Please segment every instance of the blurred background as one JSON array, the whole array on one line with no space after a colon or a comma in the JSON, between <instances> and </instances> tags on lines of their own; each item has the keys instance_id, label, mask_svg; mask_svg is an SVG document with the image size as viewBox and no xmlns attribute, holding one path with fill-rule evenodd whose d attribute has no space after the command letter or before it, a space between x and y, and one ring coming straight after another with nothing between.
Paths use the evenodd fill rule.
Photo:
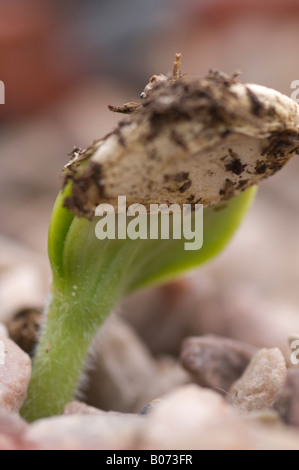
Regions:
<instances>
[{"instance_id":1,"label":"blurred background","mask_svg":"<svg viewBox=\"0 0 299 470\"><path fill-rule=\"evenodd\" d=\"M43 307L49 289L50 277L47 258L47 229L53 203L60 187L61 170L74 146L85 148L91 141L104 135L117 124L119 117L106 109L109 104L117 105L137 99L151 75L171 71L176 51L183 53L182 71L190 75L205 75L209 69L218 69L229 74L237 70L242 70L242 80L272 87L290 96L290 83L299 78L298 46L299 42L299 2L295 0L128 0L84 0L0 0L0 78L5 84L5 104L0 106L0 320L5 321L22 308ZM183 338L188 334L215 333L246 341L257 346L280 345L287 352L287 336L299 331L299 164L295 157L280 173L262 184L253 208L230 246L218 259L182 281L134 296L124 304L122 315L154 355L165 354L177 356Z\"/></svg>"}]
</instances>

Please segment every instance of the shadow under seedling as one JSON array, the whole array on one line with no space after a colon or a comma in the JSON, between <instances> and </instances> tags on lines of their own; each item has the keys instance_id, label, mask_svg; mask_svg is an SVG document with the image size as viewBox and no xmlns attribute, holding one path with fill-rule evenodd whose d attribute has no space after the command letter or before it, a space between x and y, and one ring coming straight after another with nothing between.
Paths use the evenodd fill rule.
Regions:
<instances>
[{"instance_id":1,"label":"shadow under seedling","mask_svg":"<svg viewBox=\"0 0 299 470\"><path fill-rule=\"evenodd\" d=\"M138 288L167 281L207 261L219 253L232 237L246 213L255 195L257 183L278 170L299 150L299 107L289 98L276 91L261 86L244 84L234 75L230 77L218 72L211 73L205 78L192 78L181 76L179 69L181 55L177 55L173 73L168 77L160 75L152 77L139 102L115 109L127 114L112 133L94 143L84 151L76 150L63 172L64 185L54 206L49 229L49 256L53 275L51 298L41 339L36 352L28 395L21 412L26 419L31 420L62 413L65 405L73 398L90 345L95 334L109 313L122 298ZM120 238L99 240L94 233L99 219L94 213L99 204L110 204L117 210L118 196L126 196L127 207L137 203L143 205L148 213L152 204L178 204L181 208L185 204L204 204L202 249L189 251L184 249L185 239L164 239Z\"/></svg>"}]
</instances>

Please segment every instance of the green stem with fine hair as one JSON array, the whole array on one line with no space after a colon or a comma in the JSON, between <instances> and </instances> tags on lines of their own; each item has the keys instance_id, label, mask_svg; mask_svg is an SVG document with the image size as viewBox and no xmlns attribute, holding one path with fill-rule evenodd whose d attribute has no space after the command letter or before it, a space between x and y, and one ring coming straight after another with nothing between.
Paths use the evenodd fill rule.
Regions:
<instances>
[{"instance_id":1,"label":"green stem with fine hair","mask_svg":"<svg viewBox=\"0 0 299 470\"><path fill-rule=\"evenodd\" d=\"M35 356L33 372L28 391L28 397L22 409L22 415L30 422L42 417L61 414L66 403L73 399L89 348L93 338L102 322L114 307L115 300L105 293L103 288L100 305L95 306L94 311L99 311L100 315L96 318L89 316L90 310L90 303L82 299L75 301L75 297L69 298L62 298L59 292L54 293L48 309L45 328Z\"/></svg>"},{"instance_id":2,"label":"green stem with fine hair","mask_svg":"<svg viewBox=\"0 0 299 470\"><path fill-rule=\"evenodd\" d=\"M90 343L95 332L88 321L86 321L87 317L83 315L80 307L58 300L54 296L47 313L47 324L36 353L32 378L28 391L28 398L22 409L22 415L29 421L33 421L41 417L61 414L65 403L72 400ZM68 313L71 309L72 314Z\"/></svg>"}]
</instances>

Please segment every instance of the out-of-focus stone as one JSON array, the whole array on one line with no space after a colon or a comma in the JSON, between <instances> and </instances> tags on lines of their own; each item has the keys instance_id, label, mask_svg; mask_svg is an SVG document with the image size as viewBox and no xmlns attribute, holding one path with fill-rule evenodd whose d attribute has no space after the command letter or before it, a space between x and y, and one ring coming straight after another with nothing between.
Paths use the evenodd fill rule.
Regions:
<instances>
[{"instance_id":1,"label":"out-of-focus stone","mask_svg":"<svg viewBox=\"0 0 299 470\"><path fill-rule=\"evenodd\" d=\"M6 327L5 325L0 323L0 337L5 336L3 337L7 337L8 336L8 332Z\"/></svg>"},{"instance_id":2,"label":"out-of-focus stone","mask_svg":"<svg viewBox=\"0 0 299 470\"><path fill-rule=\"evenodd\" d=\"M105 412L103 412L103 411L91 406L89 406L82 402L76 401L72 401L65 406L64 411L64 415L84 414L94 414L99 415Z\"/></svg>"},{"instance_id":3,"label":"out-of-focus stone","mask_svg":"<svg viewBox=\"0 0 299 470\"><path fill-rule=\"evenodd\" d=\"M103 415L124 416L122 417L128 416L132 416L132 414L126 413L128 414L118 412L110 411L104 411L94 407L86 405L85 403L77 401L74 401L67 404L64 409L64 415Z\"/></svg>"},{"instance_id":4,"label":"out-of-focus stone","mask_svg":"<svg viewBox=\"0 0 299 470\"><path fill-rule=\"evenodd\" d=\"M84 392L85 401L90 405L103 410L113 410L127 413L138 412L150 401L159 397L174 387L185 383L188 379L187 373L171 358L163 358L158 361L153 357L148 349L137 336L132 328L119 318L112 316L100 331L94 342L90 358L87 364L87 372L88 379L82 387Z\"/></svg>"},{"instance_id":5,"label":"out-of-focus stone","mask_svg":"<svg viewBox=\"0 0 299 470\"><path fill-rule=\"evenodd\" d=\"M116 415L108 413L103 413L98 415L93 414L67 415L39 420L32 424L26 436L29 441L33 443L36 449L47 450L113 450L134 449L136 444L143 418L133 415Z\"/></svg>"},{"instance_id":6,"label":"out-of-focus stone","mask_svg":"<svg viewBox=\"0 0 299 470\"><path fill-rule=\"evenodd\" d=\"M38 334L43 317L41 310L33 308L28 308L22 310L16 314L13 318L6 323L7 329L10 337L21 349L30 355L32 355L36 345L38 341Z\"/></svg>"},{"instance_id":7,"label":"out-of-focus stone","mask_svg":"<svg viewBox=\"0 0 299 470\"><path fill-rule=\"evenodd\" d=\"M200 271L195 274L190 274L171 283L165 285L143 290L132 294L122 302L122 314L126 319L134 328L138 335L149 348L154 355L169 354L175 356L179 355L182 341L187 337L193 335L201 334L200 319L200 311L202 306L205 307L215 295L215 285L209 276L203 275Z\"/></svg>"},{"instance_id":8,"label":"out-of-focus stone","mask_svg":"<svg viewBox=\"0 0 299 470\"><path fill-rule=\"evenodd\" d=\"M246 268L243 274L247 274L248 261L252 263L256 274L256 263L252 256L244 257L244 246L251 243L256 223L249 229L249 235L243 230L244 245L238 247L238 235L218 260L205 266L186 277L164 286L134 293L123 304L123 314L152 352L156 355L168 353L178 355L184 338L191 336L201 336L209 334L232 338L255 346L259 348L265 347L270 348L279 347L288 361L289 353L287 339L293 331L299 331L299 321L298 308L290 303L284 302L280 299L270 300L270 293L264 298L260 293L260 288L249 287L256 284L247 281L247 277L240 274L240 256ZM273 292L272 279L269 273L267 281ZM233 247L237 247L234 254ZM260 245L260 236L257 241Z\"/></svg>"},{"instance_id":9,"label":"out-of-focus stone","mask_svg":"<svg viewBox=\"0 0 299 470\"><path fill-rule=\"evenodd\" d=\"M34 307L39 308L44 304L46 296L41 270L36 266L28 263L16 266L13 266L0 273L0 303L1 307L0 316L0 320L4 323L10 320L18 312L29 307Z\"/></svg>"},{"instance_id":10,"label":"out-of-focus stone","mask_svg":"<svg viewBox=\"0 0 299 470\"><path fill-rule=\"evenodd\" d=\"M80 406L76 403L69 404L69 412L75 411L78 413L43 419L28 426L15 413L0 412L0 449L69 450L125 450L134 449L177 450L181 449L218 450L299 450L299 432L278 422L272 413L270 418L261 412L242 416L238 413L217 393L194 385L188 385L180 388L165 396L147 417L117 413L103 412L96 413L88 407Z\"/></svg>"},{"instance_id":11,"label":"out-of-focus stone","mask_svg":"<svg viewBox=\"0 0 299 470\"><path fill-rule=\"evenodd\" d=\"M287 371L285 361L281 352L277 347L272 349L262 349L256 354L240 379L234 383L230 390L229 401L242 412L249 412L262 410L270 408L273 404L277 394L282 388L286 379Z\"/></svg>"},{"instance_id":12,"label":"out-of-focus stone","mask_svg":"<svg viewBox=\"0 0 299 470\"><path fill-rule=\"evenodd\" d=\"M20 349L15 343L3 335L0 339L0 409L3 408L7 410L18 411L22 405L26 395L27 388L31 374L31 362L29 356Z\"/></svg>"},{"instance_id":13,"label":"out-of-focus stone","mask_svg":"<svg viewBox=\"0 0 299 470\"><path fill-rule=\"evenodd\" d=\"M0 450L11 450L30 449L31 447L30 443L25 439L25 433L29 426L20 418L20 416L12 412L8 412L2 409L0 412Z\"/></svg>"},{"instance_id":14,"label":"out-of-focus stone","mask_svg":"<svg viewBox=\"0 0 299 470\"><path fill-rule=\"evenodd\" d=\"M277 396L273 407L280 415L284 422L299 427L299 369L296 368L288 369L287 378L283 387Z\"/></svg>"},{"instance_id":15,"label":"out-of-focus stone","mask_svg":"<svg viewBox=\"0 0 299 470\"><path fill-rule=\"evenodd\" d=\"M207 336L203 337L195 337L187 338L183 343L181 355L181 362L185 369L190 373L193 380L201 386L212 388L221 393L225 394L233 383L240 377L249 363L256 351L254 347L245 343L218 336Z\"/></svg>"},{"instance_id":16,"label":"out-of-focus stone","mask_svg":"<svg viewBox=\"0 0 299 470\"><path fill-rule=\"evenodd\" d=\"M222 292L215 294L215 298L206 303L206 309L203 309L198 313L203 331L230 337L253 345L259 348L272 348L277 347L282 351L287 361L290 355L287 341L292 331L299 330L299 312L296 306L278 301L272 301L267 298L263 297L247 285L235 282L227 291L223 291L223 286L218 289Z\"/></svg>"},{"instance_id":17,"label":"out-of-focus stone","mask_svg":"<svg viewBox=\"0 0 299 470\"><path fill-rule=\"evenodd\" d=\"M203 389L195 385L187 385L174 391L167 396L163 398L162 403L154 409L148 417L140 437L140 449L195 449L214 448L215 442L219 442L220 439L224 448L242 447L241 443L243 438L243 427L239 417L235 414L232 408L215 392ZM229 424L232 426L232 433L224 432L224 427ZM213 432L216 432L212 440L211 437Z\"/></svg>"},{"instance_id":18,"label":"out-of-focus stone","mask_svg":"<svg viewBox=\"0 0 299 470\"><path fill-rule=\"evenodd\" d=\"M246 414L246 418L263 423L268 425L272 425L281 423L281 420L279 415L275 410L271 409L264 409L262 410L253 412Z\"/></svg>"},{"instance_id":19,"label":"out-of-focus stone","mask_svg":"<svg viewBox=\"0 0 299 470\"><path fill-rule=\"evenodd\" d=\"M144 408L140 411L139 415L144 416L145 416L151 413L155 408L156 407L161 403L161 399L156 399L154 400L153 400L143 407Z\"/></svg>"},{"instance_id":20,"label":"out-of-focus stone","mask_svg":"<svg viewBox=\"0 0 299 470\"><path fill-rule=\"evenodd\" d=\"M173 450L190 450L194 449L205 450L250 450L299 449L299 433L295 432L280 424L264 423L259 419L243 417L239 414L217 393L194 385L188 385L178 389L167 396L163 397L162 401L144 421L138 441L138 449Z\"/></svg>"}]
</instances>

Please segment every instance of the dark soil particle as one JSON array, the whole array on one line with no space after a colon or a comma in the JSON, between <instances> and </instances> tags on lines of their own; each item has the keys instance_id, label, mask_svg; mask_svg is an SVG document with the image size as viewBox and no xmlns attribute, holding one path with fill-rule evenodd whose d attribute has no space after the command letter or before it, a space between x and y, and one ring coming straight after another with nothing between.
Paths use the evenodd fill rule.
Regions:
<instances>
[{"instance_id":1,"label":"dark soil particle","mask_svg":"<svg viewBox=\"0 0 299 470\"><path fill-rule=\"evenodd\" d=\"M188 179L189 173L187 172L180 172L175 175L174 180L177 182L182 182Z\"/></svg>"},{"instance_id":2,"label":"dark soil particle","mask_svg":"<svg viewBox=\"0 0 299 470\"><path fill-rule=\"evenodd\" d=\"M183 193L189 189L192 184L191 180L189 180L185 182L179 189L180 193Z\"/></svg>"},{"instance_id":3,"label":"dark soil particle","mask_svg":"<svg viewBox=\"0 0 299 470\"><path fill-rule=\"evenodd\" d=\"M233 160L225 165L226 170L229 171L230 171L237 175L241 175L246 167L247 166L246 164L242 164L240 159L238 158L234 158Z\"/></svg>"},{"instance_id":4,"label":"dark soil particle","mask_svg":"<svg viewBox=\"0 0 299 470\"><path fill-rule=\"evenodd\" d=\"M181 135L180 135L173 129L171 132L171 138L177 145L181 147L185 150L187 151L188 149L187 143L185 141Z\"/></svg>"},{"instance_id":5,"label":"dark soil particle","mask_svg":"<svg viewBox=\"0 0 299 470\"><path fill-rule=\"evenodd\" d=\"M256 175L257 174L263 174L265 173L267 169L267 165L262 161L257 161L255 168Z\"/></svg>"},{"instance_id":6,"label":"dark soil particle","mask_svg":"<svg viewBox=\"0 0 299 470\"><path fill-rule=\"evenodd\" d=\"M228 179L226 179L224 187L219 191L219 195L223 197L222 198L223 200L227 200L231 198L233 196L234 192L234 185L232 181Z\"/></svg>"},{"instance_id":7,"label":"dark soil particle","mask_svg":"<svg viewBox=\"0 0 299 470\"><path fill-rule=\"evenodd\" d=\"M255 94L247 87L246 89L249 100L250 98L251 104L252 113L257 116L261 116L263 114L264 108L262 104Z\"/></svg>"},{"instance_id":8,"label":"dark soil particle","mask_svg":"<svg viewBox=\"0 0 299 470\"><path fill-rule=\"evenodd\" d=\"M11 320L9 320L6 324L7 329L10 337L20 348L31 356L32 356L36 345L38 341L38 334L40 327L42 319L42 313L39 309L31 308L20 310Z\"/></svg>"},{"instance_id":9,"label":"dark soil particle","mask_svg":"<svg viewBox=\"0 0 299 470\"><path fill-rule=\"evenodd\" d=\"M70 197L66 197L64 201L64 206L72 211L76 216L84 216L88 218L92 218L94 214L94 207L98 201L104 198L104 186L100 184L101 182L101 165L94 162L89 162L89 164L85 171L73 177L72 196Z\"/></svg>"},{"instance_id":10,"label":"dark soil particle","mask_svg":"<svg viewBox=\"0 0 299 470\"><path fill-rule=\"evenodd\" d=\"M245 188L248 182L247 178L246 180L243 180L239 181L237 188L240 189L244 188L244 186Z\"/></svg>"}]
</instances>

